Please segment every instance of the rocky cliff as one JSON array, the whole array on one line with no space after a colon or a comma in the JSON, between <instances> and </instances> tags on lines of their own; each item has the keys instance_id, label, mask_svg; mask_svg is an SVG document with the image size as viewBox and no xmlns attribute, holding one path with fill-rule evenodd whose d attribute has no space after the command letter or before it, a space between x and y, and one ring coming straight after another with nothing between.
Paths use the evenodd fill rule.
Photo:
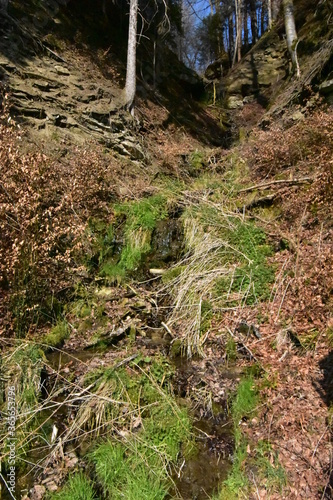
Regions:
<instances>
[{"instance_id":1,"label":"rocky cliff","mask_svg":"<svg viewBox=\"0 0 333 500\"><path fill-rule=\"evenodd\" d=\"M319 91L328 101L332 101L332 69L332 23L330 23L331 7L330 2L305 2L301 0L295 0L295 15L299 41L297 49L301 70L301 77L297 82L291 71L291 65L287 49L282 12L270 31L266 32L259 41L225 76L215 70L219 65L215 63L206 74L208 79L222 79L222 87L226 105L230 109L242 108L246 104L252 101L256 101L265 108L273 105L279 95L279 106L281 106L281 94L287 89L288 94L285 98L297 99L304 88L311 85L315 92ZM282 98L282 106L288 103ZM290 87L290 81L295 82Z\"/></svg>"}]
</instances>

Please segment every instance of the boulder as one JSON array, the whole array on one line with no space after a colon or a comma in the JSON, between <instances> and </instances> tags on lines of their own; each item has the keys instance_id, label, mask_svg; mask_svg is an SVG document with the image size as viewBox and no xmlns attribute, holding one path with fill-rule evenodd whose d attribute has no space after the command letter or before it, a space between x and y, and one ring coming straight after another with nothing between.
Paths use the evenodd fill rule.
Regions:
<instances>
[{"instance_id":1,"label":"boulder","mask_svg":"<svg viewBox=\"0 0 333 500\"><path fill-rule=\"evenodd\" d=\"M243 99L237 95L233 95L228 97L227 105L229 109L235 109L242 108L243 106Z\"/></svg>"},{"instance_id":2,"label":"boulder","mask_svg":"<svg viewBox=\"0 0 333 500\"><path fill-rule=\"evenodd\" d=\"M319 90L322 95L324 95L330 104L333 104L333 79L323 81L319 87Z\"/></svg>"}]
</instances>

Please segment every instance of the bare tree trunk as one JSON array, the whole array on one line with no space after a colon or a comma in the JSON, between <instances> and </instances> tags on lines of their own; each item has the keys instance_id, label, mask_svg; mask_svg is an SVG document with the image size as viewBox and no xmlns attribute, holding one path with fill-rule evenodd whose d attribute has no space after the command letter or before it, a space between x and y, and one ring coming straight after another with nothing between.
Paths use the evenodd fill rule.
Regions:
<instances>
[{"instance_id":1,"label":"bare tree trunk","mask_svg":"<svg viewBox=\"0 0 333 500\"><path fill-rule=\"evenodd\" d=\"M230 62L231 66L233 63L234 49L235 45L234 40L234 26L233 17L233 13L232 11L228 17L228 22L229 42L229 46Z\"/></svg>"},{"instance_id":2,"label":"bare tree trunk","mask_svg":"<svg viewBox=\"0 0 333 500\"><path fill-rule=\"evenodd\" d=\"M272 0L272 18L274 22L277 19L281 3L281 0Z\"/></svg>"},{"instance_id":3,"label":"bare tree trunk","mask_svg":"<svg viewBox=\"0 0 333 500\"><path fill-rule=\"evenodd\" d=\"M214 4L212 0L209 0L210 10L211 15L214 15L215 11L214 13Z\"/></svg>"},{"instance_id":4,"label":"bare tree trunk","mask_svg":"<svg viewBox=\"0 0 333 500\"><path fill-rule=\"evenodd\" d=\"M244 45L247 52L248 49L249 42L248 31L248 15L247 4L246 0L245 0L243 4L244 11L243 14L243 25L244 41Z\"/></svg>"},{"instance_id":5,"label":"bare tree trunk","mask_svg":"<svg viewBox=\"0 0 333 500\"><path fill-rule=\"evenodd\" d=\"M260 36L263 36L265 30L264 29L265 11L265 2L263 1L261 5L260 16Z\"/></svg>"},{"instance_id":6,"label":"bare tree trunk","mask_svg":"<svg viewBox=\"0 0 333 500\"><path fill-rule=\"evenodd\" d=\"M256 4L256 0L250 0L250 9L251 23L252 43L253 44L255 44L258 40L258 28L257 21Z\"/></svg>"},{"instance_id":7,"label":"bare tree trunk","mask_svg":"<svg viewBox=\"0 0 333 500\"><path fill-rule=\"evenodd\" d=\"M300 71L297 56L297 35L294 16L293 0L283 0L284 15L285 21L285 26L287 42L287 46L289 51L293 67L293 69L296 73L297 77L301 76L300 75Z\"/></svg>"},{"instance_id":8,"label":"bare tree trunk","mask_svg":"<svg viewBox=\"0 0 333 500\"><path fill-rule=\"evenodd\" d=\"M134 114L134 102L136 91L136 56L137 34L137 24L138 4L138 0L130 0L130 8L129 29L128 40L127 63L126 79L125 90L125 103L127 108L133 116Z\"/></svg>"},{"instance_id":9,"label":"bare tree trunk","mask_svg":"<svg viewBox=\"0 0 333 500\"><path fill-rule=\"evenodd\" d=\"M272 0L267 0L268 19L268 29L270 30L272 26Z\"/></svg>"},{"instance_id":10,"label":"bare tree trunk","mask_svg":"<svg viewBox=\"0 0 333 500\"><path fill-rule=\"evenodd\" d=\"M218 31L217 35L218 41L218 56L219 58L222 53L223 49L223 29L221 21L222 19L221 6L219 0L216 2L214 2L216 14L217 14L219 21Z\"/></svg>"},{"instance_id":11,"label":"bare tree trunk","mask_svg":"<svg viewBox=\"0 0 333 500\"><path fill-rule=\"evenodd\" d=\"M238 0L238 51L237 49L238 55L238 63L241 59L242 39L242 35L243 17L242 19L243 13L242 4L242 0Z\"/></svg>"},{"instance_id":12,"label":"bare tree trunk","mask_svg":"<svg viewBox=\"0 0 333 500\"><path fill-rule=\"evenodd\" d=\"M236 34L234 51L233 58L233 65L235 64L236 60L240 61L241 57L241 16L240 1L242 0L234 0L235 2L235 12L236 30Z\"/></svg>"}]
</instances>

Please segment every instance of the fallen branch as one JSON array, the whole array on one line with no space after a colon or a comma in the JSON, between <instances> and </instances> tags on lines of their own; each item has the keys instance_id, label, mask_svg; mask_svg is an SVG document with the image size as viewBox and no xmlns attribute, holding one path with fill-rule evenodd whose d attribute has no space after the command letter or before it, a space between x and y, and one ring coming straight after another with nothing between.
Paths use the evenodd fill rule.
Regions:
<instances>
[{"instance_id":1,"label":"fallen branch","mask_svg":"<svg viewBox=\"0 0 333 500\"><path fill-rule=\"evenodd\" d=\"M124 359L117 363L114 367L116 369L124 365L125 364L127 364L137 358L139 354L137 353L134 354Z\"/></svg>"},{"instance_id":2,"label":"fallen branch","mask_svg":"<svg viewBox=\"0 0 333 500\"><path fill-rule=\"evenodd\" d=\"M242 193L252 191L258 189L264 189L272 185L281 184L298 185L296 184L312 183L314 179L310 177L306 177L304 178L289 180L276 180L256 185L240 190L239 193Z\"/></svg>"},{"instance_id":3,"label":"fallen branch","mask_svg":"<svg viewBox=\"0 0 333 500\"><path fill-rule=\"evenodd\" d=\"M168 326L168 325L163 322L161 322L161 326L163 326L163 327L172 338L175 338L175 336L172 332Z\"/></svg>"},{"instance_id":4,"label":"fallen branch","mask_svg":"<svg viewBox=\"0 0 333 500\"><path fill-rule=\"evenodd\" d=\"M60 56L55 52L48 47L39 39L38 39L40 44L42 45L43 49L44 49L51 54L53 58L59 62L66 63L64 64L68 64L68 61L67 61Z\"/></svg>"}]
</instances>

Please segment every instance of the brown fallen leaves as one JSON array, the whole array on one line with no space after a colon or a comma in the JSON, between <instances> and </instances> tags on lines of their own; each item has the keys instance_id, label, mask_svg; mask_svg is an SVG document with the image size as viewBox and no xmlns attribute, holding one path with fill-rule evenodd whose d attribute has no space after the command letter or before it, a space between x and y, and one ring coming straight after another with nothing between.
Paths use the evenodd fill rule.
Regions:
<instances>
[{"instance_id":1,"label":"brown fallen leaves","mask_svg":"<svg viewBox=\"0 0 333 500\"><path fill-rule=\"evenodd\" d=\"M283 494L270 494L263 488L258 488L260 498L316 499L321 498L332 498L331 475L332 463L331 430L328 420L328 409L333 400L332 354L333 256L332 180L333 176L333 110L323 110L287 130L273 128L267 132L258 131L255 136L255 143L250 141L243 149L243 156L253 167L248 183L272 179L287 172L298 177L310 174L316 179L310 186L285 187L280 191L277 205L279 217L265 223L259 218L267 233L282 238L286 234L294 244L282 251L278 251L271 259L271 263L277 267L276 279L269 302L241 312L242 316L250 323L256 323L261 316L260 330L262 339L248 338L247 345L259 362L267 371L270 382L261 395L265 403L258 416L244 428L253 443L261 439L270 441L287 473L288 485ZM233 329L239 318L231 315L227 320ZM261 215L259 210L252 215ZM252 498L259 498L256 492Z\"/></svg>"}]
</instances>

